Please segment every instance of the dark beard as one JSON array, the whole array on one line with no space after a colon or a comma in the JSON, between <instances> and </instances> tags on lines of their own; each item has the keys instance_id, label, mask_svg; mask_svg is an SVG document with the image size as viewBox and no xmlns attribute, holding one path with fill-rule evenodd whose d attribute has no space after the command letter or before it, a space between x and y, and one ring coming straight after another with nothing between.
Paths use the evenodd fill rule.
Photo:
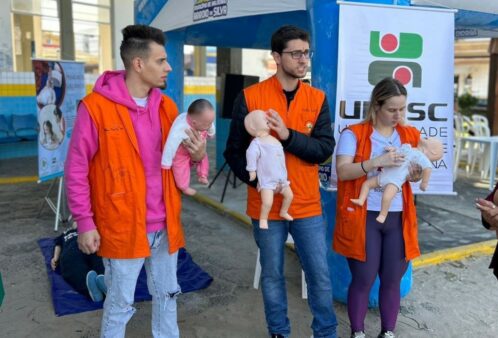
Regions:
<instances>
[{"instance_id":1,"label":"dark beard","mask_svg":"<svg viewBox=\"0 0 498 338\"><path fill-rule=\"evenodd\" d=\"M158 88L162 90L168 89L167 88L167 82L166 81L162 84L164 85L159 86Z\"/></svg>"},{"instance_id":2,"label":"dark beard","mask_svg":"<svg viewBox=\"0 0 498 338\"><path fill-rule=\"evenodd\" d=\"M307 72L306 72L302 75L297 75L292 72L288 71L285 67L282 67L282 70L286 75L296 79L301 79L305 77ZM308 68L309 70L309 67Z\"/></svg>"}]
</instances>

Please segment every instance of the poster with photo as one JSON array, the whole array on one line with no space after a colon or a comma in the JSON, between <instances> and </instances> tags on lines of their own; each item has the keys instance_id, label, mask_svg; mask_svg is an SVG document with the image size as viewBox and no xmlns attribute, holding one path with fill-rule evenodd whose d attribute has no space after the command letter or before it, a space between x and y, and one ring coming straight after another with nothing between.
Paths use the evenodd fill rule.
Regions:
<instances>
[{"instance_id":1,"label":"poster with photo","mask_svg":"<svg viewBox=\"0 0 498 338\"><path fill-rule=\"evenodd\" d=\"M38 173L40 182L62 176L70 137L76 116L77 104L85 95L84 64L80 62L68 61L38 60L32 60L35 80L37 111L39 131L38 144Z\"/></svg>"}]
</instances>

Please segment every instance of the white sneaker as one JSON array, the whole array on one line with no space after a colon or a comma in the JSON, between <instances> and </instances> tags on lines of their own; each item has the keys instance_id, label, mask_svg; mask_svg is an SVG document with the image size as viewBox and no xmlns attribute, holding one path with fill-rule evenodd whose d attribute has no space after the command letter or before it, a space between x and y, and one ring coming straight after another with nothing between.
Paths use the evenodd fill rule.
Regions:
<instances>
[{"instance_id":1,"label":"white sneaker","mask_svg":"<svg viewBox=\"0 0 498 338\"><path fill-rule=\"evenodd\" d=\"M386 332L381 332L378 336L378 338L395 338L395 336L394 332L390 331L384 331Z\"/></svg>"},{"instance_id":2,"label":"white sneaker","mask_svg":"<svg viewBox=\"0 0 498 338\"><path fill-rule=\"evenodd\" d=\"M351 338L366 338L366 336L364 332L363 331L359 331L357 332L353 332L350 337Z\"/></svg>"}]
</instances>

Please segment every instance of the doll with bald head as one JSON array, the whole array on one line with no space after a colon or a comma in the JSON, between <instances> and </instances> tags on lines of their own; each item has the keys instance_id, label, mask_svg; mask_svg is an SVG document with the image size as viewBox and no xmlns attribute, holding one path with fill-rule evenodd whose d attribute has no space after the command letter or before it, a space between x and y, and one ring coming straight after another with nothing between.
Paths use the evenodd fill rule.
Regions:
<instances>
[{"instance_id":1,"label":"doll with bald head","mask_svg":"<svg viewBox=\"0 0 498 338\"><path fill-rule=\"evenodd\" d=\"M409 167L411 163L416 163L422 166L422 179L419 187L423 192L427 189L433 166L431 162L436 161L442 158L444 152L442 142L436 138L428 138L426 139L420 139L417 148L413 148L408 144L404 144L398 149L396 149L397 155L404 158L403 164L396 166L383 168L379 175L368 178L362 185L360 192L360 196L356 199L351 199L352 203L362 206L367 198L370 189L381 187L383 190L381 205L381 210L376 220L380 223L384 223L388 213L392 200L398 192L400 192L409 175Z\"/></svg>"},{"instance_id":2,"label":"doll with bald head","mask_svg":"<svg viewBox=\"0 0 498 338\"><path fill-rule=\"evenodd\" d=\"M289 215L288 210L293 198L293 193L290 187L290 183L287 179L287 172L283 148L279 140L270 134L270 130L265 112L261 110L255 110L246 115L244 120L244 124L247 131L253 138L246 152L247 165L246 169L249 173L250 181L254 181L258 177L258 183L257 188L260 193L262 202L259 222L260 228L264 229L268 228L268 216L273 204L274 193L279 193L283 195L283 200L279 215L286 220L292 221L294 219Z\"/></svg>"}]
</instances>

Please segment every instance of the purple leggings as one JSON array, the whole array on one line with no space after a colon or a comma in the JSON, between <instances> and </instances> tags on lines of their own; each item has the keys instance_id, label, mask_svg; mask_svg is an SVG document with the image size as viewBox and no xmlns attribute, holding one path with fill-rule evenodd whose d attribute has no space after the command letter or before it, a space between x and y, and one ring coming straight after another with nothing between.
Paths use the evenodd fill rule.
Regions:
<instances>
[{"instance_id":1,"label":"purple leggings","mask_svg":"<svg viewBox=\"0 0 498 338\"><path fill-rule=\"evenodd\" d=\"M378 223L375 219L378 215L378 211L368 211L366 225L366 261L364 262L353 259L348 259L349 268L352 274L352 281L349 287L348 296L348 314L352 332L364 331L364 321L368 307L369 292L378 273L380 279L379 302L382 330L394 331L400 304L400 283L409 263L405 261L404 244L402 229L402 221L401 212L389 212L384 224Z\"/></svg>"}]
</instances>

